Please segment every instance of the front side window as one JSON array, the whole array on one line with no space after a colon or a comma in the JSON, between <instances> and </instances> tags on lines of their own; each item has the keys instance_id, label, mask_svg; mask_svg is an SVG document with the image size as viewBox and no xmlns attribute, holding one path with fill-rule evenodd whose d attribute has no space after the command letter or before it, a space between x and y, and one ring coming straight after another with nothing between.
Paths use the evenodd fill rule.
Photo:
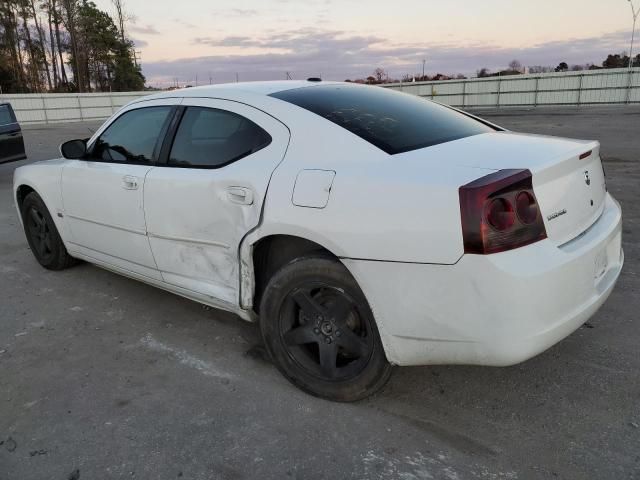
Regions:
<instances>
[{"instance_id":1,"label":"front side window","mask_svg":"<svg viewBox=\"0 0 640 480\"><path fill-rule=\"evenodd\" d=\"M159 138L171 111L172 107L168 106L160 106L156 107L146 107L126 112L113 122L101 135L95 143L91 153L91 158L107 162L146 163L154 161L154 154Z\"/></svg>"},{"instance_id":2,"label":"front side window","mask_svg":"<svg viewBox=\"0 0 640 480\"><path fill-rule=\"evenodd\" d=\"M12 115L8 105L0 105L0 126L15 123L15 122Z\"/></svg>"},{"instance_id":3,"label":"front side window","mask_svg":"<svg viewBox=\"0 0 640 480\"><path fill-rule=\"evenodd\" d=\"M339 85L321 85L280 91L270 95L293 104L319 115L351 132L391 155L427 147L479 134L496 131L489 126L454 110L412 95L392 91L386 88Z\"/></svg>"},{"instance_id":4,"label":"front side window","mask_svg":"<svg viewBox=\"0 0 640 480\"><path fill-rule=\"evenodd\" d=\"M175 136L168 161L169 165L196 168L216 168L226 165L258 151L268 145L271 141L270 135L260 127L250 120L232 112L217 109L200 107L187 107Z\"/></svg>"}]
</instances>

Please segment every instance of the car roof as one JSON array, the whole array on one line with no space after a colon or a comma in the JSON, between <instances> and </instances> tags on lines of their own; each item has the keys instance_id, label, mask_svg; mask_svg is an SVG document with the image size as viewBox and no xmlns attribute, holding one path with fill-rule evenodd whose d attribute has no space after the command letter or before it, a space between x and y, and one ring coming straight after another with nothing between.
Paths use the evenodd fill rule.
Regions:
<instances>
[{"instance_id":1,"label":"car roof","mask_svg":"<svg viewBox=\"0 0 640 480\"><path fill-rule=\"evenodd\" d=\"M267 96L277 92L293 89L314 87L320 85L339 84L342 82L313 81L295 80L288 80L286 81L267 81L245 82L232 83L200 86L162 92L143 97L144 100L167 98L179 96L184 97L219 97L233 99L241 96L245 94L250 94Z\"/></svg>"}]
</instances>

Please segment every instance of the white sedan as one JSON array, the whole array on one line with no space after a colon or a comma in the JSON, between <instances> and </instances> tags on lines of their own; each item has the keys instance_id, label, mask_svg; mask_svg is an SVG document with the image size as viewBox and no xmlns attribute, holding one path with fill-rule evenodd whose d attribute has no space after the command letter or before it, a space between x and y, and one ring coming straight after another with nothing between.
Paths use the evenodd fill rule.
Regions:
<instances>
[{"instance_id":1,"label":"white sedan","mask_svg":"<svg viewBox=\"0 0 640 480\"><path fill-rule=\"evenodd\" d=\"M423 99L381 88L329 82L306 81L250 83L201 87L143 97L122 108L89 139L63 143L62 158L19 167L14 176L15 199L29 244L40 265L57 271L81 259L194 300L235 313L247 321L259 320L265 344L275 364L291 382L314 395L341 401L361 399L384 386L394 365L457 364L504 366L524 361L560 341L591 317L611 293L623 265L620 206L607 191L597 142L513 133L468 114Z\"/></svg>"}]
</instances>

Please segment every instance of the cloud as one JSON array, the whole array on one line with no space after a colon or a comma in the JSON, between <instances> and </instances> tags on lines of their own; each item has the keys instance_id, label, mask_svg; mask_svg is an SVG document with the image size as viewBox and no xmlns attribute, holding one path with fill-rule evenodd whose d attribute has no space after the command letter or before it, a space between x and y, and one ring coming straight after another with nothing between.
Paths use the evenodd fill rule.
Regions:
<instances>
[{"instance_id":1,"label":"cloud","mask_svg":"<svg viewBox=\"0 0 640 480\"><path fill-rule=\"evenodd\" d=\"M261 42L246 36L229 36L219 39L215 39L211 37L197 37L192 40L192 44L197 44L206 45L214 47L262 47L263 43Z\"/></svg>"},{"instance_id":2,"label":"cloud","mask_svg":"<svg viewBox=\"0 0 640 480\"><path fill-rule=\"evenodd\" d=\"M135 38L131 38L131 40L137 48L143 48L148 46L148 42L147 41Z\"/></svg>"},{"instance_id":3,"label":"cloud","mask_svg":"<svg viewBox=\"0 0 640 480\"><path fill-rule=\"evenodd\" d=\"M311 28L302 28L286 32L273 33L265 37L229 36L217 39L210 37L198 37L193 39L193 43L206 45L214 47L227 47L258 48L270 50L279 50L292 53L299 51L317 51L339 47L347 49L347 51L360 50L367 48L377 43L383 43L384 39L373 36L350 36L341 31L324 31Z\"/></svg>"},{"instance_id":4,"label":"cloud","mask_svg":"<svg viewBox=\"0 0 640 480\"><path fill-rule=\"evenodd\" d=\"M332 2L332 0L306 0L305 3L306 6L313 5L330 5ZM300 1L298 0L276 0L280 3L297 3Z\"/></svg>"},{"instance_id":5,"label":"cloud","mask_svg":"<svg viewBox=\"0 0 640 480\"><path fill-rule=\"evenodd\" d=\"M258 15L259 11L255 9L233 8L232 9L214 12L214 15L219 15L231 17L243 17L254 16Z\"/></svg>"},{"instance_id":6,"label":"cloud","mask_svg":"<svg viewBox=\"0 0 640 480\"><path fill-rule=\"evenodd\" d=\"M183 26L187 28L192 29L196 28L196 25L176 17L175 17L171 20L175 23Z\"/></svg>"},{"instance_id":7,"label":"cloud","mask_svg":"<svg viewBox=\"0 0 640 480\"><path fill-rule=\"evenodd\" d=\"M347 78L365 77L377 67L385 68L391 77L398 78L407 73L412 74L421 70L422 58L426 59L428 73L459 73L471 74L483 67L494 69L505 68L511 60L517 59L524 65L545 65L554 66L563 60L570 64L599 63L610 53L621 52L629 39L626 31L613 32L600 36L562 41L551 41L525 48L517 48L480 44L461 45L454 43L421 43L397 44L375 35L354 35L343 31L302 28L255 37L244 36L210 37L197 37L192 42L217 48L215 55L146 63L143 71L151 83L160 82L178 76L186 81L194 78L197 73L211 72L217 82L235 80L235 73L239 71L241 80L258 80L284 78L285 72L291 72L295 79L321 75L326 79L343 80Z\"/></svg>"},{"instance_id":8,"label":"cloud","mask_svg":"<svg viewBox=\"0 0 640 480\"><path fill-rule=\"evenodd\" d=\"M129 26L129 31L135 33L143 35L159 35L160 33L156 28L151 25L145 25L147 26L132 24L134 25Z\"/></svg>"}]
</instances>

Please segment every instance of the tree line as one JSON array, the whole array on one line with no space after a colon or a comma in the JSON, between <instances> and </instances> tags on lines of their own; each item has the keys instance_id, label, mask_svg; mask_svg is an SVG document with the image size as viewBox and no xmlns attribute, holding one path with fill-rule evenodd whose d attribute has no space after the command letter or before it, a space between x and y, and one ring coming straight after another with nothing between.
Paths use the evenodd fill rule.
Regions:
<instances>
[{"instance_id":1,"label":"tree line","mask_svg":"<svg viewBox=\"0 0 640 480\"><path fill-rule=\"evenodd\" d=\"M539 73L562 72L573 71L596 70L616 68L627 68L630 63L630 58L625 52L618 54L609 54L600 66L591 63L585 64L575 64L570 66L567 62L560 62L556 67L548 66L531 66L527 67L528 73ZM516 59L509 64L510 69L497 72L492 74L488 69L484 68L477 72L478 76L490 76L515 74L524 72L520 63ZM640 53L633 58L632 67L640 67Z\"/></svg>"},{"instance_id":2,"label":"tree line","mask_svg":"<svg viewBox=\"0 0 640 480\"><path fill-rule=\"evenodd\" d=\"M619 54L609 54L600 66L592 64L578 65L569 66L566 62L560 62L556 67L550 66L530 66L525 68L519 60L512 60L509 64L507 68L493 72L489 68L484 67L476 71L476 76L480 78L499 76L517 75L525 73L541 73L575 71L607 69L614 68L627 68L629 65L629 56L625 53ZM376 68L370 76L353 80L349 79L344 81L365 84L406 83L417 81L424 81L466 79L467 77L462 74L446 74L438 73L435 75L406 74L400 79L390 78L386 71L381 68ZM632 67L640 67L640 53L634 57Z\"/></svg>"},{"instance_id":3,"label":"tree line","mask_svg":"<svg viewBox=\"0 0 640 480\"><path fill-rule=\"evenodd\" d=\"M125 28L127 17L121 0L112 0L116 11L115 20L106 12L100 10L93 2L85 0L1 0L0 5L0 87L4 93L80 92L105 91L135 91L144 89L145 79L135 57L134 44L126 35Z\"/></svg>"}]
</instances>

